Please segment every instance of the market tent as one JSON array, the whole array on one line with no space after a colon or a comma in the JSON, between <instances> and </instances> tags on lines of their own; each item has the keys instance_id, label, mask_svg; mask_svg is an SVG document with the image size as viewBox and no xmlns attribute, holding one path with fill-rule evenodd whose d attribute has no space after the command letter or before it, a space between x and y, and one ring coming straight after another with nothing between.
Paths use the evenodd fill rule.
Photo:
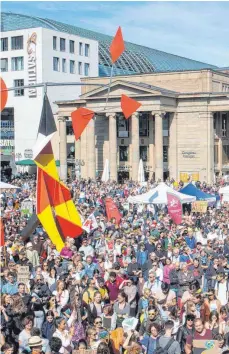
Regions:
<instances>
[{"instance_id":1,"label":"market tent","mask_svg":"<svg viewBox=\"0 0 229 354\"><path fill-rule=\"evenodd\" d=\"M215 202L216 200L216 196L209 194L206 193L202 191L196 187L191 183L187 184L186 186L179 191L182 193L190 196L194 196L197 198L195 199L201 201Z\"/></svg>"},{"instance_id":2,"label":"market tent","mask_svg":"<svg viewBox=\"0 0 229 354\"><path fill-rule=\"evenodd\" d=\"M172 193L176 195L176 196L180 198L182 204L186 203L190 203L196 200L196 197L192 196L190 196L180 193L168 186L163 182L162 181L159 185L146 193L139 195L135 196L131 196L128 198L128 202L132 204L167 204L167 193Z\"/></svg>"},{"instance_id":3,"label":"market tent","mask_svg":"<svg viewBox=\"0 0 229 354\"><path fill-rule=\"evenodd\" d=\"M229 186L224 186L226 187L221 187L218 192L220 194L229 194Z\"/></svg>"},{"instance_id":4,"label":"market tent","mask_svg":"<svg viewBox=\"0 0 229 354\"><path fill-rule=\"evenodd\" d=\"M24 159L26 160L21 160L16 162L16 165L21 166L36 166L35 162L33 160L29 159ZM58 160L56 160L56 166L59 167L60 165L60 161Z\"/></svg>"},{"instance_id":5,"label":"market tent","mask_svg":"<svg viewBox=\"0 0 229 354\"><path fill-rule=\"evenodd\" d=\"M20 189L20 187L18 186L13 185L0 181L0 189Z\"/></svg>"}]
</instances>

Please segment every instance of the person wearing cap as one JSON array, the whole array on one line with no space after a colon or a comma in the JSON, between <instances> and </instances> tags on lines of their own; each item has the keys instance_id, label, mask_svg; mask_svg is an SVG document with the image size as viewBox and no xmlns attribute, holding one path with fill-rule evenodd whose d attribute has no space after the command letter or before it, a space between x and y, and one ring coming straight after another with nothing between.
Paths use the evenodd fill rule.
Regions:
<instances>
[{"instance_id":1,"label":"person wearing cap","mask_svg":"<svg viewBox=\"0 0 229 354\"><path fill-rule=\"evenodd\" d=\"M43 353L42 350L43 341L42 340L39 336L31 336L28 341L28 345L31 350L31 353L34 354L41 354Z\"/></svg>"},{"instance_id":2,"label":"person wearing cap","mask_svg":"<svg viewBox=\"0 0 229 354\"><path fill-rule=\"evenodd\" d=\"M26 245L26 252L25 250L26 256L31 263L32 263L33 267L35 267L39 265L40 264L38 252L37 251L33 249L33 245L32 242L28 242Z\"/></svg>"}]
</instances>

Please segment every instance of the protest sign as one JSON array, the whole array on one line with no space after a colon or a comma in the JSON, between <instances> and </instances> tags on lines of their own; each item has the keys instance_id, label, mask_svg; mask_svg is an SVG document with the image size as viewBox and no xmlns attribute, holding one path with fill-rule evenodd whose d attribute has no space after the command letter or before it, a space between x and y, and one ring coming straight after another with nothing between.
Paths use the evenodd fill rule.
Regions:
<instances>
[{"instance_id":1,"label":"protest sign","mask_svg":"<svg viewBox=\"0 0 229 354\"><path fill-rule=\"evenodd\" d=\"M33 202L30 200L24 200L23 202L22 200L21 207L21 212L23 215L27 215L31 216L33 213Z\"/></svg>"},{"instance_id":2,"label":"protest sign","mask_svg":"<svg viewBox=\"0 0 229 354\"><path fill-rule=\"evenodd\" d=\"M27 284L30 278L30 273L29 266L20 266L18 272L17 277L17 281L18 283L22 283Z\"/></svg>"},{"instance_id":3,"label":"protest sign","mask_svg":"<svg viewBox=\"0 0 229 354\"><path fill-rule=\"evenodd\" d=\"M96 354L97 352L97 350L87 349L81 349L79 350L73 350L72 354Z\"/></svg>"},{"instance_id":4,"label":"protest sign","mask_svg":"<svg viewBox=\"0 0 229 354\"><path fill-rule=\"evenodd\" d=\"M134 317L129 317L131 318L127 318L123 320L122 325L124 332L127 333L128 331L135 330L137 326L138 322L138 319Z\"/></svg>"},{"instance_id":5,"label":"protest sign","mask_svg":"<svg viewBox=\"0 0 229 354\"><path fill-rule=\"evenodd\" d=\"M207 201L196 201L192 203L192 212L206 213L207 209L208 203Z\"/></svg>"},{"instance_id":6,"label":"protest sign","mask_svg":"<svg viewBox=\"0 0 229 354\"><path fill-rule=\"evenodd\" d=\"M214 354L219 353L219 350L218 341L212 340L193 340L193 354Z\"/></svg>"}]
</instances>

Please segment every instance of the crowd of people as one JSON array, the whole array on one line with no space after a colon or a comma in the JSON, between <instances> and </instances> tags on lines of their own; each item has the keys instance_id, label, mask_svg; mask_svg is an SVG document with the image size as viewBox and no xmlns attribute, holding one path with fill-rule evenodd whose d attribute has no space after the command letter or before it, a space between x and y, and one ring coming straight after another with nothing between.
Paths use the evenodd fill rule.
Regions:
<instances>
[{"instance_id":1,"label":"crowd of people","mask_svg":"<svg viewBox=\"0 0 229 354\"><path fill-rule=\"evenodd\" d=\"M172 221L165 206L158 208L132 206L127 203L128 196L139 194L152 187L153 182L144 187L129 180L123 185L90 180L71 181L67 184L71 190L72 197L83 220L93 213L96 221L96 227L76 238L67 238L63 248L59 253L40 224L29 237L23 237L23 231L30 217L21 212L21 202L27 198L33 203L35 212L36 196L36 177L22 176L10 182L20 188L16 190L2 190L0 195L1 215L4 225L5 242L1 249L1 334L0 339L1 353L7 354L24 353L61 353L68 354L88 350L92 353L105 354L129 353L134 354L146 353L151 354L190 354L194 352L196 342L207 343L208 347L203 350L215 347L215 354L229 354L229 305L228 301L229 245L229 204L209 207L206 213L201 214L184 211L182 224L176 225ZM118 225L114 218L108 221L105 208L105 199L110 195L121 213L121 220ZM23 281L18 281L21 266L29 266L29 276ZM210 186L199 182L198 187L207 192L217 193L218 185Z\"/></svg>"}]
</instances>

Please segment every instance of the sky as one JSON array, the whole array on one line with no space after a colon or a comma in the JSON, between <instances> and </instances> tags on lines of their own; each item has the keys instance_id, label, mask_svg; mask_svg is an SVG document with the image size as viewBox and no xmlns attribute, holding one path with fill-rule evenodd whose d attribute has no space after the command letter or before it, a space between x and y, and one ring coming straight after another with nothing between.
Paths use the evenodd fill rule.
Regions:
<instances>
[{"instance_id":1,"label":"sky","mask_svg":"<svg viewBox=\"0 0 229 354\"><path fill-rule=\"evenodd\" d=\"M118 1L86 1L82 2L44 1L40 2L32 1L25 2L15 1L3 1L1 10L11 12L53 19L65 23L107 34L114 36L118 26L122 27L124 39L131 42L185 57L216 65L222 67L229 66L229 2L222 2L218 1L212 2L151 2L139 1L135 2L129 1L124 2Z\"/></svg>"}]
</instances>

